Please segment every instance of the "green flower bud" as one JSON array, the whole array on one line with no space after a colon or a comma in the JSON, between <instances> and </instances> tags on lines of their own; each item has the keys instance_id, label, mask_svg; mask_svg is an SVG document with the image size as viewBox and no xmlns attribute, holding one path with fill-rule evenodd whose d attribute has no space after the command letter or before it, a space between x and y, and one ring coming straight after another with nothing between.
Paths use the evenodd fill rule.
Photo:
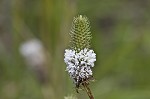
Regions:
<instances>
[{"instance_id":1,"label":"green flower bud","mask_svg":"<svg viewBox=\"0 0 150 99\"><path fill-rule=\"evenodd\" d=\"M76 17L75 16L72 23L72 27L70 32L71 40L71 48L77 51L78 52L83 49L86 48L90 48L90 43L92 36L91 37L90 27L90 23L87 17L85 16L80 15Z\"/></svg>"}]
</instances>

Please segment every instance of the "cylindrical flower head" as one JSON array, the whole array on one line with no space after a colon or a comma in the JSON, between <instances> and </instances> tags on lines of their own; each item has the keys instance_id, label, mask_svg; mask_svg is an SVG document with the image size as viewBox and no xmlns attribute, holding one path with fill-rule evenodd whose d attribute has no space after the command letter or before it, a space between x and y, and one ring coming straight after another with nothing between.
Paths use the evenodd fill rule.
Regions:
<instances>
[{"instance_id":1,"label":"cylindrical flower head","mask_svg":"<svg viewBox=\"0 0 150 99\"><path fill-rule=\"evenodd\" d=\"M70 76L74 81L75 84L78 89L82 83L86 81L86 82L90 81L90 78L92 78L92 72L91 68L94 67L94 63L96 60L96 55L92 49L90 49L91 32L90 31L90 24L87 17L81 15L76 17L75 17L73 21L71 30L70 34L71 38L71 49L66 49L65 52L64 56L64 60L67 66L66 69L68 72Z\"/></svg>"},{"instance_id":2,"label":"cylindrical flower head","mask_svg":"<svg viewBox=\"0 0 150 99\"><path fill-rule=\"evenodd\" d=\"M70 32L71 40L71 48L77 51L79 51L85 48L90 48L91 33L90 30L90 23L87 17L86 16L78 15L80 16L74 17L74 19L72 23L72 27Z\"/></svg>"}]
</instances>

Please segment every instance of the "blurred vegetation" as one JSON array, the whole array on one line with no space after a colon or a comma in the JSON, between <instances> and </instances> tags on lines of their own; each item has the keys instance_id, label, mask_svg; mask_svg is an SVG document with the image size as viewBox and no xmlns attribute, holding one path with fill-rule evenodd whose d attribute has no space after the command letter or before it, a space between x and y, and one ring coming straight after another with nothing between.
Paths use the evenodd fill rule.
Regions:
<instances>
[{"instance_id":1,"label":"blurred vegetation","mask_svg":"<svg viewBox=\"0 0 150 99\"><path fill-rule=\"evenodd\" d=\"M64 50L68 47L69 39L69 35L68 35L73 17L79 14L86 15L89 19L91 23L91 29L93 36L92 43L92 47L97 54L97 60L93 71L96 81L90 86L95 97L95 99L150 99L150 26L150 0L0 0L0 99L62 99L70 94L75 94L77 95L79 99L89 99L82 90L80 94L76 94L73 83L65 70L65 65L63 61ZM40 69L30 68L19 51L20 47L24 42L35 38L41 41L44 47L46 60L44 64L40 65Z\"/></svg>"}]
</instances>

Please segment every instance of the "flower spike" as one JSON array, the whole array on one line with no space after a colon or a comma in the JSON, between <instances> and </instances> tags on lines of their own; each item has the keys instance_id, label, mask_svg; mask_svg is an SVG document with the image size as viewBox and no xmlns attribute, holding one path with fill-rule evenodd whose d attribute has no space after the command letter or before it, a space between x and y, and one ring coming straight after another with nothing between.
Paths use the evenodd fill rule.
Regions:
<instances>
[{"instance_id":1,"label":"flower spike","mask_svg":"<svg viewBox=\"0 0 150 99\"><path fill-rule=\"evenodd\" d=\"M73 19L72 25L70 33L71 41L71 45L70 49L66 49L65 51L64 58L64 62L65 62L67 66L66 68L66 72L67 70L70 76L73 80L76 86L78 93L78 89L82 87L84 88L90 98L90 99L94 99L94 98L91 92L89 87L88 86L91 80L93 80L92 72L91 68L94 67L94 63L96 60L96 55L92 49L90 49L90 44L92 36L91 35L90 28L90 24L88 18L85 16L79 15Z\"/></svg>"}]
</instances>

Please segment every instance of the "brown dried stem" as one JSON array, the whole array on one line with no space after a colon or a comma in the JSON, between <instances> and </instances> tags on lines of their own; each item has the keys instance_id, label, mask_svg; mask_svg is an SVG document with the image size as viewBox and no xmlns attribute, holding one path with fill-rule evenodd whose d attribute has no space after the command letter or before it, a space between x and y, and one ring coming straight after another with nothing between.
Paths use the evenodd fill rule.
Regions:
<instances>
[{"instance_id":1,"label":"brown dried stem","mask_svg":"<svg viewBox=\"0 0 150 99\"><path fill-rule=\"evenodd\" d=\"M94 99L94 98L89 87L88 88L88 84L85 82L81 84L83 85L83 86L90 99Z\"/></svg>"}]
</instances>

